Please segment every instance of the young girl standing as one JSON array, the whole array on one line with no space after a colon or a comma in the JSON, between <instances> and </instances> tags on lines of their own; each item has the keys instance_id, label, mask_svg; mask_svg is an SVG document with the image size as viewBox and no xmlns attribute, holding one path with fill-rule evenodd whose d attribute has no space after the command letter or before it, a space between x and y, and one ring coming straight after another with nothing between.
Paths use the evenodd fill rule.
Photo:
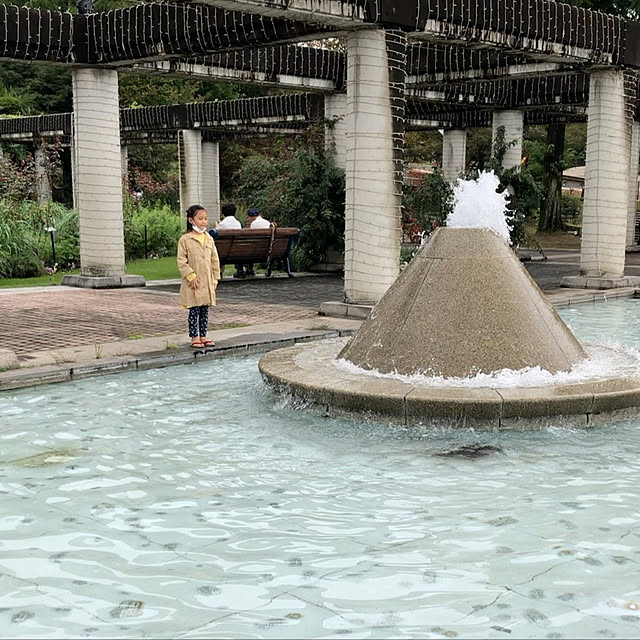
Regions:
<instances>
[{"instance_id":1,"label":"young girl standing","mask_svg":"<svg viewBox=\"0 0 640 640\"><path fill-rule=\"evenodd\" d=\"M219 259L212 237L206 231L208 220L208 213L201 205L192 205L187 211L187 232L180 237L178 244L177 262L182 279L180 291L180 304L189 310L188 327L192 348L213 347L215 342L207 338L208 316L208 307L216 305L216 289L221 276Z\"/></svg>"}]
</instances>

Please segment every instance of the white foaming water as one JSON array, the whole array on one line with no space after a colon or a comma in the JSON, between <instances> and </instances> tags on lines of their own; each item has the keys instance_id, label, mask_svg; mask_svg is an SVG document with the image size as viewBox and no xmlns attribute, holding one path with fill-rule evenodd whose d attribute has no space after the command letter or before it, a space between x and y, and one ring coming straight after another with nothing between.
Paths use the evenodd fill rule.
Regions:
<instances>
[{"instance_id":1,"label":"white foaming water","mask_svg":"<svg viewBox=\"0 0 640 640\"><path fill-rule=\"evenodd\" d=\"M487 228L492 230L510 244L510 228L505 219L505 213L508 202L509 194L505 192L497 192L500 180L492 171L481 173L477 180L458 180L454 188L454 203L452 213L447 217L446 226L461 228Z\"/></svg>"},{"instance_id":2,"label":"white foaming water","mask_svg":"<svg viewBox=\"0 0 640 640\"><path fill-rule=\"evenodd\" d=\"M363 369L344 359L335 360L336 367L351 374L362 375L395 380L418 386L433 387L459 387L474 388L481 387L500 388L537 387L593 381L606 378L632 376L637 374L640 368L640 351L634 348L611 343L607 344L583 343L589 357L575 365L571 370L552 373L540 367L529 367L518 370L504 369L489 373L479 373L465 377L455 377L447 378L426 373L407 375L396 373L382 373L376 370Z\"/></svg>"}]
</instances>

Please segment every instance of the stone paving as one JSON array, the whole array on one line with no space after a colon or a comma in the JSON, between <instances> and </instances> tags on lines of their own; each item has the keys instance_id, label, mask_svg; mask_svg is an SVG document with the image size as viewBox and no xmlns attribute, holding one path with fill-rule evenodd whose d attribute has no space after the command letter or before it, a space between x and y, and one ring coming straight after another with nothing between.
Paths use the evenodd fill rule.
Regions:
<instances>
[{"instance_id":1,"label":"stone paving","mask_svg":"<svg viewBox=\"0 0 640 640\"><path fill-rule=\"evenodd\" d=\"M38 352L120 341L129 341L172 334L184 334L186 340L186 311L178 306L178 283L170 282L132 289L106 290L92 290L63 287L42 287L35 289L0 289L0 348L14 351L22 362L28 362ZM342 300L343 282L341 278L329 276L302 276L291 279L278 277L268 280L261 278L245 281L223 280L219 289L219 303L210 316L211 331L222 328L314 319L321 302ZM570 293L577 295L579 290L558 290L561 277L578 273L579 255L578 251L546 251L548 260L538 261L536 252L530 252L534 260L525 263L526 268L554 302ZM640 253L628 254L626 274L640 275Z\"/></svg>"},{"instance_id":2,"label":"stone paving","mask_svg":"<svg viewBox=\"0 0 640 640\"><path fill-rule=\"evenodd\" d=\"M123 340L130 340L184 332L186 338L187 312L178 305L178 284L155 287L151 286L139 289L95 290L54 287L33 291L28 289L0 290L0 349L12 349L21 360L29 359L31 352ZM218 306L211 312L210 329L312 318L316 316L318 303L326 299L341 299L342 279L329 277L295 278L243 282L222 282L219 288Z\"/></svg>"}]
</instances>

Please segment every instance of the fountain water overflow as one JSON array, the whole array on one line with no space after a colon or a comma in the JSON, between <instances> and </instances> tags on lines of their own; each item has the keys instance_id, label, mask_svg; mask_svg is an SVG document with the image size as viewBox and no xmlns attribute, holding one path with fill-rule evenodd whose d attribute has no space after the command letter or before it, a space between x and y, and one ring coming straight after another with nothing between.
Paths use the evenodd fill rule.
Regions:
<instances>
[{"instance_id":1,"label":"fountain water overflow","mask_svg":"<svg viewBox=\"0 0 640 640\"><path fill-rule=\"evenodd\" d=\"M609 419L623 410L640 413L640 383L638 354L597 345L587 351L573 335L509 247L509 228L504 217L508 195L497 192L498 178L492 173L483 173L477 181L459 181L455 189L454 209L445 226L436 230L376 306L356 334L346 345L344 338L313 345L302 345L265 354L259 363L263 376L278 388L333 411L353 413L368 412L407 424L418 423L509 428L538 427L545 424L587 424Z\"/></svg>"}]
</instances>

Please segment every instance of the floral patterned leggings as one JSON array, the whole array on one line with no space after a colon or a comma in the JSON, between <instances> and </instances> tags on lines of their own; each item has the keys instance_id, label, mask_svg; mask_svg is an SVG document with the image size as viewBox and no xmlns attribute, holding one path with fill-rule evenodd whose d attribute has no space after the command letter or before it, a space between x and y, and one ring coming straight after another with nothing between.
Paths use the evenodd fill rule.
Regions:
<instances>
[{"instance_id":1,"label":"floral patterned leggings","mask_svg":"<svg viewBox=\"0 0 640 640\"><path fill-rule=\"evenodd\" d=\"M203 337L207 336L208 318L208 306L204 304L204 306L190 307L189 312L188 321L189 337L193 338L198 336Z\"/></svg>"}]
</instances>

